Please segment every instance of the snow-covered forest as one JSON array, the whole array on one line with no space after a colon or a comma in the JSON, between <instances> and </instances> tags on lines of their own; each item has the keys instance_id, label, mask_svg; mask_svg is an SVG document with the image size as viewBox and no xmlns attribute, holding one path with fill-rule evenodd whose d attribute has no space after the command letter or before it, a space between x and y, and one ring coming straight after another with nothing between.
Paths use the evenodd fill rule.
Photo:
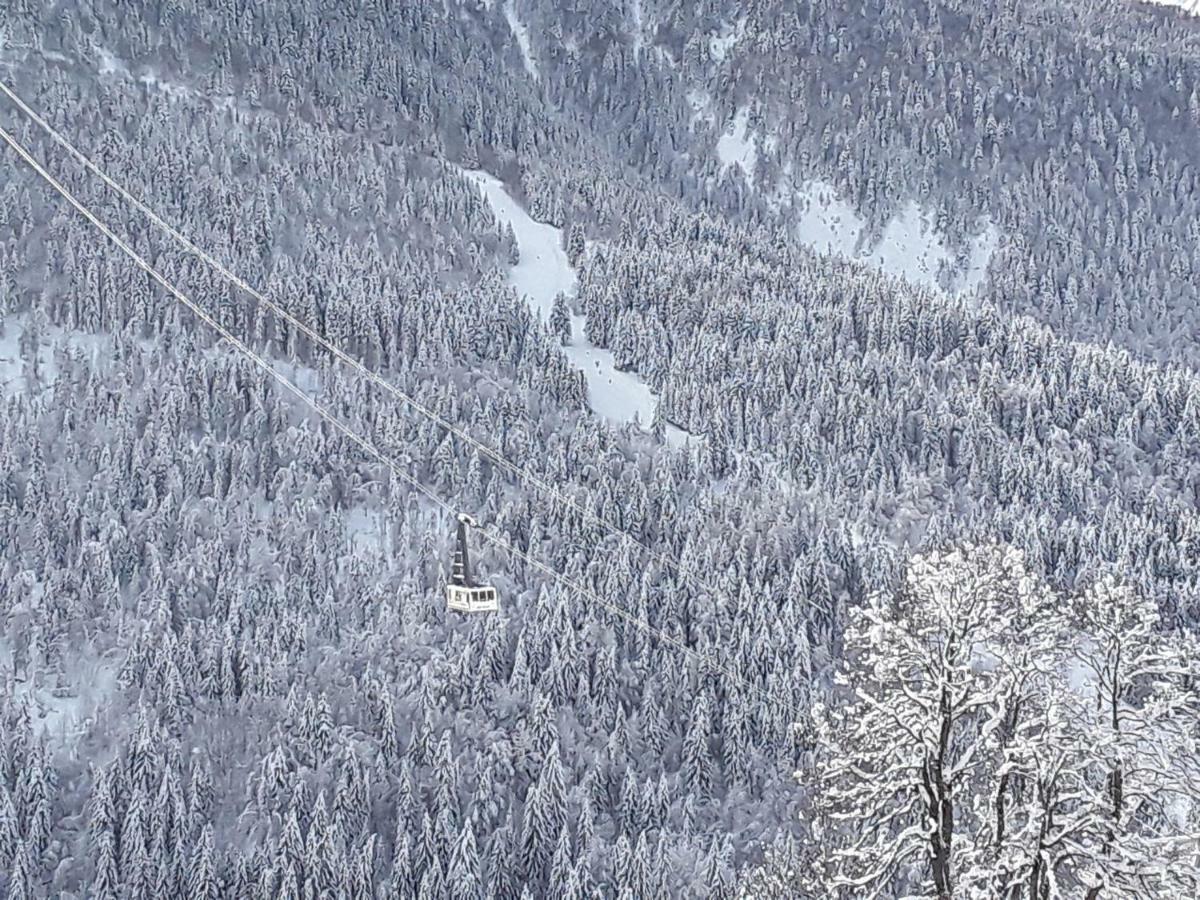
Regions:
<instances>
[{"instance_id":1,"label":"snow-covered forest","mask_svg":"<svg viewBox=\"0 0 1200 900\"><path fill-rule=\"evenodd\" d=\"M477 542L474 566L501 594L500 612L470 617L445 609L455 521L185 310L4 145L0 171L0 898L371 898L700 897L1174 898L1200 895L1200 104L1200 20L1174 7L1115 0L701 0L362 0L6 0L0 7L0 80L163 218L317 333L482 446L473 446L351 368L155 227L2 95L0 125L155 268L310 397L451 507L482 520L522 555Z\"/></svg>"}]
</instances>

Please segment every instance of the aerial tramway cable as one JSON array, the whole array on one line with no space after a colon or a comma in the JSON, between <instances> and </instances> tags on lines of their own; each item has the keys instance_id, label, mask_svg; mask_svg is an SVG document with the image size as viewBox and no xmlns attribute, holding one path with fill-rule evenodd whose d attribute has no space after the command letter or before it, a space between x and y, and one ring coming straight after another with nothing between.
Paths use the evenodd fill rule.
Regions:
<instances>
[{"instance_id":1,"label":"aerial tramway cable","mask_svg":"<svg viewBox=\"0 0 1200 900\"><path fill-rule=\"evenodd\" d=\"M426 406L343 350L303 321L255 288L167 222L144 202L111 177L42 117L0 79L0 90L27 116L82 165L193 255L204 261L230 283L250 296L328 351L337 359L488 458L496 465L640 549L652 559L716 598L723 593L678 560L656 550L620 526L591 510L527 468L511 460Z\"/></svg>"},{"instance_id":2,"label":"aerial tramway cable","mask_svg":"<svg viewBox=\"0 0 1200 900\"><path fill-rule=\"evenodd\" d=\"M158 271L74 195L4 128L0 126L0 137L48 184L96 228L175 299L211 328L236 350L244 355L369 456L386 467L397 477L411 486L439 508L454 517L459 515L458 511L376 447L373 443L336 417L229 330ZM688 646L681 639L658 628L645 619L606 599L516 546L490 526L483 524L478 529L490 544L513 557L520 559L556 582L662 643L679 651L703 668L707 668L748 693L755 694L786 711L799 721L802 712L786 698L754 685L707 653L702 653Z\"/></svg>"}]
</instances>

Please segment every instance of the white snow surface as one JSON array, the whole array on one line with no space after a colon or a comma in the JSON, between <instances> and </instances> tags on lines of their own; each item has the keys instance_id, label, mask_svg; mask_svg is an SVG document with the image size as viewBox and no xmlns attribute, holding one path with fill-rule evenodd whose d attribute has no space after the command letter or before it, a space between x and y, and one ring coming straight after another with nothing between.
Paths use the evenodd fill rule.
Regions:
<instances>
[{"instance_id":1,"label":"white snow surface","mask_svg":"<svg viewBox=\"0 0 1200 900\"><path fill-rule=\"evenodd\" d=\"M502 182L491 174L480 170L470 170L463 173L479 186L497 218L513 228L520 251L520 262L510 270L510 281L518 292L526 296L541 319L547 322L555 295L561 292L573 296L576 290L577 277L562 248L561 229L533 220L519 203L510 195Z\"/></svg>"},{"instance_id":2,"label":"white snow surface","mask_svg":"<svg viewBox=\"0 0 1200 900\"><path fill-rule=\"evenodd\" d=\"M54 750L72 748L107 706L116 684L115 673L104 661L90 654L76 654L73 663L54 678L40 665L16 667L12 646L0 639L0 690L6 690L11 678L13 698L18 702L28 705L35 733L42 735ZM11 613L20 615L26 611L20 603ZM34 583L33 590L38 593L44 591L44 585ZM31 573L23 573L30 581L34 580Z\"/></svg>"},{"instance_id":3,"label":"white snow surface","mask_svg":"<svg viewBox=\"0 0 1200 900\"><path fill-rule=\"evenodd\" d=\"M648 425L652 420L657 404L657 399L648 386L633 373L616 369L613 352L595 346L583 338L585 321L585 316L572 316L572 342L563 349L569 360L582 370L587 381L590 407L598 414L611 421L619 423L636 419L643 425Z\"/></svg>"},{"instance_id":4,"label":"white snow surface","mask_svg":"<svg viewBox=\"0 0 1200 900\"><path fill-rule=\"evenodd\" d=\"M690 123L693 128L702 123L710 124L714 121L713 104L712 97L702 88L690 88L686 94L686 100L692 111Z\"/></svg>"},{"instance_id":5,"label":"white snow surface","mask_svg":"<svg viewBox=\"0 0 1200 900\"><path fill-rule=\"evenodd\" d=\"M642 4L642 0L632 0L630 10L630 14L632 27L633 47L635 55L639 55L644 46L645 40L644 13Z\"/></svg>"},{"instance_id":6,"label":"white snow surface","mask_svg":"<svg viewBox=\"0 0 1200 900\"><path fill-rule=\"evenodd\" d=\"M127 65L110 51L104 48L97 48L97 54L99 61L99 73L102 75L109 75L123 77L130 77L130 73Z\"/></svg>"},{"instance_id":7,"label":"white snow surface","mask_svg":"<svg viewBox=\"0 0 1200 900\"><path fill-rule=\"evenodd\" d=\"M1071 691L1079 697L1089 699L1094 695L1096 689L1095 674L1090 670L1077 658L1072 658L1066 666L1063 675L1067 685Z\"/></svg>"},{"instance_id":8,"label":"white snow surface","mask_svg":"<svg viewBox=\"0 0 1200 900\"><path fill-rule=\"evenodd\" d=\"M59 326L46 325L40 338L37 350L37 377L40 390L53 386L58 376L58 366L55 356L56 349L63 348L82 351L85 355L94 359L97 354L107 352L109 344L107 336L67 330ZM14 315L3 319L0 337L0 399L27 390L26 367L21 353L20 342L29 318L24 315Z\"/></svg>"},{"instance_id":9,"label":"white snow surface","mask_svg":"<svg viewBox=\"0 0 1200 900\"><path fill-rule=\"evenodd\" d=\"M912 201L893 218L874 242L868 245L867 225L852 206L839 197L835 188L820 180L812 180L796 191L788 187L777 188L769 200L776 210L790 208L796 238L821 253L859 260L887 273L931 289L942 289L942 270L953 270L956 257L945 237L930 224L923 210ZM749 128L749 107L741 108L715 145L722 174L735 164L741 167L747 187L755 189L754 172L759 153L755 135ZM992 255L999 245L999 231L989 222L968 246L966 265L951 279L950 292L972 292L982 284ZM688 99L693 109L693 125L700 120L705 98L701 92L689 92ZM761 142L768 151L774 146L774 136L766 133Z\"/></svg>"},{"instance_id":10,"label":"white snow surface","mask_svg":"<svg viewBox=\"0 0 1200 900\"><path fill-rule=\"evenodd\" d=\"M463 174L480 187L497 218L512 227L520 252L520 262L509 270L509 281L518 293L525 297L542 321L548 321L554 297L561 292L574 297L578 279L562 247L561 229L532 219L495 176L481 170L463 170ZM601 417L618 424L636 420L646 427L652 421L658 400L647 384L635 374L617 369L612 353L589 342L584 336L585 316L572 316L572 339L564 351L570 361L583 372L587 383L590 407ZM669 426L668 437L672 443L681 443L686 437L686 432Z\"/></svg>"},{"instance_id":11,"label":"white snow surface","mask_svg":"<svg viewBox=\"0 0 1200 900\"><path fill-rule=\"evenodd\" d=\"M736 164L740 166L744 174L747 185L753 186L753 170L758 157L753 137L748 128L749 108L740 109L731 124L718 140L716 150L721 166L721 172Z\"/></svg>"},{"instance_id":12,"label":"white snow surface","mask_svg":"<svg viewBox=\"0 0 1200 900\"><path fill-rule=\"evenodd\" d=\"M75 745L86 732L89 724L109 702L109 697L115 687L116 677L108 667L96 660L88 660L78 665L69 683L51 687L41 684L26 682L18 683L16 695L31 706L35 730L40 731L53 747L68 748Z\"/></svg>"},{"instance_id":13,"label":"white snow surface","mask_svg":"<svg viewBox=\"0 0 1200 900\"><path fill-rule=\"evenodd\" d=\"M712 58L719 62L723 62L733 48L740 40L744 34L747 20L743 16L734 26L723 29L721 34L710 36L709 41L709 51Z\"/></svg>"},{"instance_id":14,"label":"white snow surface","mask_svg":"<svg viewBox=\"0 0 1200 900\"><path fill-rule=\"evenodd\" d=\"M231 95L218 96L200 93L190 86L161 79L155 72L147 69L135 75L131 70L127 63L105 48L97 48L96 53L99 63L99 75L139 82L149 91L162 93L170 100L175 101L191 98L207 99L214 106L221 109L232 110L235 105L235 98Z\"/></svg>"},{"instance_id":15,"label":"white snow surface","mask_svg":"<svg viewBox=\"0 0 1200 900\"><path fill-rule=\"evenodd\" d=\"M0 333L0 398L18 389L17 383L23 368L19 350L20 327L14 322L10 320L3 323L3 333Z\"/></svg>"},{"instance_id":16,"label":"white snow surface","mask_svg":"<svg viewBox=\"0 0 1200 900\"><path fill-rule=\"evenodd\" d=\"M516 12L514 0L505 0L503 11L510 28L518 44L526 70L534 80L539 80L540 76L536 61L533 55L531 42L528 28L521 21Z\"/></svg>"},{"instance_id":17,"label":"white snow surface","mask_svg":"<svg viewBox=\"0 0 1200 900\"><path fill-rule=\"evenodd\" d=\"M904 278L913 283L933 289L941 289L940 272L954 264L954 256L945 238L931 226L917 203L909 203L885 228L876 242L867 248L863 246L866 239L866 223L851 206L839 197L835 189L825 182L811 181L797 193L792 208L795 232L800 240L819 252L863 261L889 274ZM967 266L952 281L951 292L972 292L982 284L991 257L999 243L999 232L991 223L970 242Z\"/></svg>"}]
</instances>

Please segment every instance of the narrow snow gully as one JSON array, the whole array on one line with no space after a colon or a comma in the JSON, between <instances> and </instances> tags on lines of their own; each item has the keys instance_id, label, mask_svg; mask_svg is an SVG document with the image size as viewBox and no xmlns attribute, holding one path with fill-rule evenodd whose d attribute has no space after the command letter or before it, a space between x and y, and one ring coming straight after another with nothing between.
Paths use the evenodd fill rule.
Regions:
<instances>
[{"instance_id":1,"label":"narrow snow gully","mask_svg":"<svg viewBox=\"0 0 1200 900\"><path fill-rule=\"evenodd\" d=\"M509 272L509 282L525 298L542 321L548 320L554 297L561 292L573 298L577 287L577 276L562 247L561 229L532 219L521 205L510 195L502 182L491 174L481 170L459 170L480 188L498 220L512 227L520 252L520 260ZM573 315L571 342L563 349L568 358L585 375L591 409L604 418L617 424L638 420L644 428L652 421L658 400L647 384L635 374L617 369L612 353L589 342L584 335L585 316ZM679 445L688 438L687 431L668 425L667 436L669 443Z\"/></svg>"}]
</instances>

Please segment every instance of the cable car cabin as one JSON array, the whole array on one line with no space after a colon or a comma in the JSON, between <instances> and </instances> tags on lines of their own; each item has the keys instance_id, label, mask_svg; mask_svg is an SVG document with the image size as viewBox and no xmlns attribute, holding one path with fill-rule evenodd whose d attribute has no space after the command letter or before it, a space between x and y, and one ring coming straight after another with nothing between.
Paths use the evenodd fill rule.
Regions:
<instances>
[{"instance_id":1,"label":"cable car cabin","mask_svg":"<svg viewBox=\"0 0 1200 900\"><path fill-rule=\"evenodd\" d=\"M469 613L476 612L493 612L498 610L498 595L494 586L477 584L472 575L470 566L467 536L469 527L476 524L475 520L464 514L460 514L457 530L457 541L450 579L447 585L447 608Z\"/></svg>"}]
</instances>

